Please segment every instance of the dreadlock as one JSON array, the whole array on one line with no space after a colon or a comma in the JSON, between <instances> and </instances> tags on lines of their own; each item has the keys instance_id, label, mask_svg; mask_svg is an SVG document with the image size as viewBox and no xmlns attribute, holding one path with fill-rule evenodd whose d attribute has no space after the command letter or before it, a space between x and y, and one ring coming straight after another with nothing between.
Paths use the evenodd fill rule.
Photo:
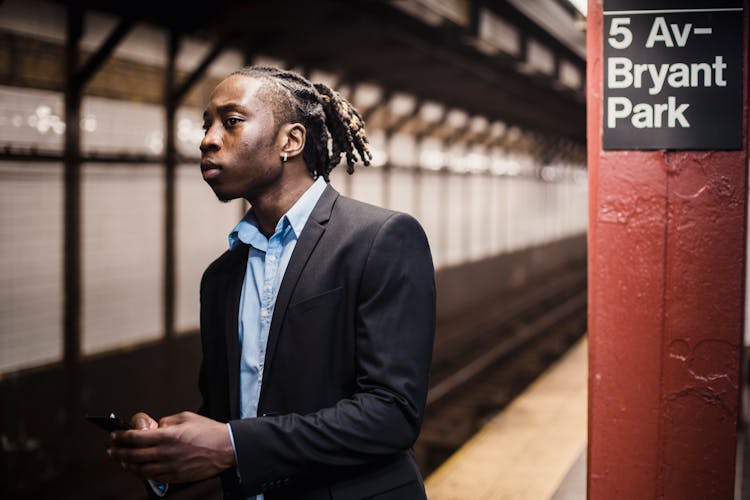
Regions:
<instances>
[{"instance_id":1,"label":"dreadlock","mask_svg":"<svg viewBox=\"0 0 750 500\"><path fill-rule=\"evenodd\" d=\"M370 151L362 117L352 105L338 93L322 83L312 83L297 73L270 66L247 66L231 74L263 79L271 83L270 88L263 89L280 98L270 99L274 107L273 111L278 127L285 123L296 122L301 123L306 129L306 141L302 155L308 169L314 178L321 176L328 183L330 171L340 163L342 153L346 157L348 174L353 174L356 161L362 161L365 166L369 166L372 156Z\"/></svg>"}]
</instances>

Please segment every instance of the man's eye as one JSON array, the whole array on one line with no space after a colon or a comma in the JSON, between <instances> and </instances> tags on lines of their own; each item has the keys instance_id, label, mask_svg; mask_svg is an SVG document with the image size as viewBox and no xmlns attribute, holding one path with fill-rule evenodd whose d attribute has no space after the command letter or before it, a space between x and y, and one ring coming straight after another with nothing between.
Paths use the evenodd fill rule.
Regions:
<instances>
[{"instance_id":1,"label":"man's eye","mask_svg":"<svg viewBox=\"0 0 750 500\"><path fill-rule=\"evenodd\" d=\"M240 122L241 121L237 118L227 118L225 123L226 123L227 126L234 126Z\"/></svg>"}]
</instances>

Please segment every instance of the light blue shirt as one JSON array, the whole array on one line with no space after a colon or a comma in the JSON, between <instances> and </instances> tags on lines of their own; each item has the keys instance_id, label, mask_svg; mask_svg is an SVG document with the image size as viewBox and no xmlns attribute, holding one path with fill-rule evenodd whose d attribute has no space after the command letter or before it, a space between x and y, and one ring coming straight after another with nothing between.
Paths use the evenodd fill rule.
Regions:
<instances>
[{"instance_id":1,"label":"light blue shirt","mask_svg":"<svg viewBox=\"0 0 750 500\"><path fill-rule=\"evenodd\" d=\"M286 269L298 239L312 211L326 187L326 182L319 177L314 183L279 220L273 234L269 239L261 232L251 208L229 235L229 245L231 250L244 243L250 245L240 301L238 333L241 352L240 365L240 415L242 419L256 417L263 378L267 341L277 295ZM233 448L237 457L231 427L228 423ZM263 495L258 495L257 500L262 500Z\"/></svg>"}]
</instances>

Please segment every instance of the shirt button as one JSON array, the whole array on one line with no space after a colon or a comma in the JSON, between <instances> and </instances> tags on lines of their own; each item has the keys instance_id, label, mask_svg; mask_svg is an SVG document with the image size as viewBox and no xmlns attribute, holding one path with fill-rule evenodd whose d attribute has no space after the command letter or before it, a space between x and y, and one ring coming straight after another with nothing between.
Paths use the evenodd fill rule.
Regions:
<instances>
[{"instance_id":1,"label":"shirt button","mask_svg":"<svg viewBox=\"0 0 750 500\"><path fill-rule=\"evenodd\" d=\"M268 258L270 262L274 262L275 261L275 257L274 255L270 255Z\"/></svg>"},{"instance_id":2,"label":"shirt button","mask_svg":"<svg viewBox=\"0 0 750 500\"><path fill-rule=\"evenodd\" d=\"M262 309L261 312L261 316L265 318L266 317L268 316L268 311L266 309Z\"/></svg>"}]
</instances>

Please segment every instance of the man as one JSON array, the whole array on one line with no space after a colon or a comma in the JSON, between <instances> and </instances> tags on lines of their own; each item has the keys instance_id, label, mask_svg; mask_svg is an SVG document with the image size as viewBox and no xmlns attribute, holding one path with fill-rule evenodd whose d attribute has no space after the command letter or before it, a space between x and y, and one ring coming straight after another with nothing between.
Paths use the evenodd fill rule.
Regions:
<instances>
[{"instance_id":1,"label":"man","mask_svg":"<svg viewBox=\"0 0 750 500\"><path fill-rule=\"evenodd\" d=\"M204 116L205 136L201 144L203 177L221 201L244 197L253 207L230 235L230 249L208 267L201 282L201 334L203 354L200 381L203 404L197 414L186 412L156 420L141 412L130 420L138 430L114 433L107 452L127 469L156 487L222 476L225 498L361 499L366 498L415 500L426 496L411 448L419 432L424 407L434 332L435 299L434 272L425 234L413 217L347 199L326 184L330 172L344 154L351 174L357 157L367 164L370 158L361 117L349 103L323 84L312 84L297 74L269 67L249 67L232 74L214 89Z\"/></svg>"}]
</instances>

